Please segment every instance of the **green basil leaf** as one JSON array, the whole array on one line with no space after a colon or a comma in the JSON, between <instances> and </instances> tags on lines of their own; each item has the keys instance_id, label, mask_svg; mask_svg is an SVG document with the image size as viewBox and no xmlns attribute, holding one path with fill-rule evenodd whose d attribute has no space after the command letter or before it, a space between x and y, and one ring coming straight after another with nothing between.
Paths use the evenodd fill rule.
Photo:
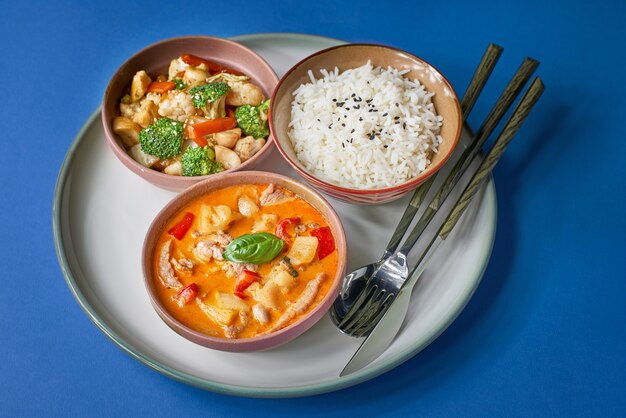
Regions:
<instances>
[{"instance_id":1,"label":"green basil leaf","mask_svg":"<svg viewBox=\"0 0 626 418\"><path fill-rule=\"evenodd\" d=\"M263 233L246 234L234 239L226 248L222 255L225 260L233 262L255 264L263 264L269 262L279 254L284 245L284 241L270 233L262 232Z\"/></svg>"}]
</instances>

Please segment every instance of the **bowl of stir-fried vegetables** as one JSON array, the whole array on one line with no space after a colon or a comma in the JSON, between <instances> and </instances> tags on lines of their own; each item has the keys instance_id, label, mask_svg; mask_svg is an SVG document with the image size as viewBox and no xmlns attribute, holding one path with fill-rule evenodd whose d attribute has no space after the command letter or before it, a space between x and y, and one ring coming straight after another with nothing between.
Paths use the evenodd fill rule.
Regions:
<instances>
[{"instance_id":1,"label":"bowl of stir-fried vegetables","mask_svg":"<svg viewBox=\"0 0 626 418\"><path fill-rule=\"evenodd\" d=\"M159 187L175 191L180 191L208 177L253 167L267 155L273 141L269 130L267 118L271 104L269 98L279 79L269 64L253 51L235 41L205 36L193 36L169 39L151 45L129 58L114 74L105 92L102 109L102 120L106 138L111 149L123 164L136 174Z\"/></svg>"}]
</instances>

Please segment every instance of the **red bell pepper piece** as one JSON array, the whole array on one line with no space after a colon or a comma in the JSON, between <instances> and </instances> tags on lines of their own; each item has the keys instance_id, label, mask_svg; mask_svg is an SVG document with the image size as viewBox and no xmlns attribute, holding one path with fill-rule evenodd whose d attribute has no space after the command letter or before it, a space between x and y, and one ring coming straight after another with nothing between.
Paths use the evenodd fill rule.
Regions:
<instances>
[{"instance_id":1,"label":"red bell pepper piece","mask_svg":"<svg viewBox=\"0 0 626 418\"><path fill-rule=\"evenodd\" d=\"M335 242L330 227L326 226L310 230L310 235L316 237L318 240L317 255L320 260L332 253L335 249Z\"/></svg>"},{"instance_id":2,"label":"red bell pepper piece","mask_svg":"<svg viewBox=\"0 0 626 418\"><path fill-rule=\"evenodd\" d=\"M224 118L218 118L194 124L189 126L188 135L195 142L200 146L207 146L207 141L204 136L224 131L235 128L237 124L236 118L226 117Z\"/></svg>"},{"instance_id":3,"label":"red bell pepper piece","mask_svg":"<svg viewBox=\"0 0 626 418\"><path fill-rule=\"evenodd\" d=\"M147 91L161 94L169 91L174 89L175 87L175 82L165 81L163 82L151 82L149 86Z\"/></svg>"},{"instance_id":4,"label":"red bell pepper piece","mask_svg":"<svg viewBox=\"0 0 626 418\"><path fill-rule=\"evenodd\" d=\"M275 235L280 238L288 244L291 242L290 238L286 230L287 226L293 224L297 224L301 221L299 217L292 217L290 218L285 218L280 221L276 226Z\"/></svg>"},{"instance_id":5,"label":"red bell pepper piece","mask_svg":"<svg viewBox=\"0 0 626 418\"><path fill-rule=\"evenodd\" d=\"M242 299L246 299L246 295L243 293L251 284L260 279L259 274L253 271L249 270L243 270L237 279L235 283L234 290L234 295Z\"/></svg>"},{"instance_id":6,"label":"red bell pepper piece","mask_svg":"<svg viewBox=\"0 0 626 418\"><path fill-rule=\"evenodd\" d=\"M178 240L182 239L193 223L194 217L193 213L187 212L184 216L182 220L173 226L168 232L168 234L174 237Z\"/></svg>"},{"instance_id":7,"label":"red bell pepper piece","mask_svg":"<svg viewBox=\"0 0 626 418\"><path fill-rule=\"evenodd\" d=\"M205 64L211 73L227 73L239 76L244 75L242 72L223 66L215 62L207 60L197 56L190 54L182 54L181 59L187 64L196 67L202 64Z\"/></svg>"},{"instance_id":8,"label":"red bell pepper piece","mask_svg":"<svg viewBox=\"0 0 626 418\"><path fill-rule=\"evenodd\" d=\"M196 283L192 283L185 287L178 292L176 294L173 298L181 308L195 299L198 293L198 287Z\"/></svg>"}]
</instances>

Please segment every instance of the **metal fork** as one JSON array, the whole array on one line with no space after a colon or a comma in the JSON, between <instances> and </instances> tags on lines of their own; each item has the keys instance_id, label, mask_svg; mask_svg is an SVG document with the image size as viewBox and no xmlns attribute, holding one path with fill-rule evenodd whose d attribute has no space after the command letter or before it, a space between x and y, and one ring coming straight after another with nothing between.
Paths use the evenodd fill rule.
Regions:
<instances>
[{"instance_id":1,"label":"metal fork","mask_svg":"<svg viewBox=\"0 0 626 418\"><path fill-rule=\"evenodd\" d=\"M342 331L348 334L358 336L366 335L374 327L376 317L380 316L381 309L393 300L404 283L411 275L409 271L408 255L451 191L457 183L476 155L521 91L538 65L537 61L527 58L523 63L504 91L479 129L468 147L459 159L433 198L418 222L399 251L391 254L379 264L356 301L352 305L341 321L337 325ZM463 102L470 103L464 108L468 114L478 95L471 96L466 93ZM421 192L422 198L434 182L434 178L422 186L426 191ZM419 256L415 266L421 264L425 257L425 252Z\"/></svg>"}]
</instances>

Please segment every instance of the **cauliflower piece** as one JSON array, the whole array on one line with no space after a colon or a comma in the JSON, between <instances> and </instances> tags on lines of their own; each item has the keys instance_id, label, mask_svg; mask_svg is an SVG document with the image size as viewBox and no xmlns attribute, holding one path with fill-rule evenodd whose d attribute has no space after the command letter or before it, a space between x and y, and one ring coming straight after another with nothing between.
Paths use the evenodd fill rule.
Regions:
<instances>
[{"instance_id":1,"label":"cauliflower piece","mask_svg":"<svg viewBox=\"0 0 626 418\"><path fill-rule=\"evenodd\" d=\"M181 90L171 90L162 98L158 111L159 115L183 122L189 117L196 114L196 109L193 104L191 97Z\"/></svg>"},{"instance_id":2,"label":"cauliflower piece","mask_svg":"<svg viewBox=\"0 0 626 418\"><path fill-rule=\"evenodd\" d=\"M134 116L140 109L141 105L139 102L129 103L122 103L124 102L120 103L120 114L121 116L132 120Z\"/></svg>"},{"instance_id":3,"label":"cauliflower piece","mask_svg":"<svg viewBox=\"0 0 626 418\"><path fill-rule=\"evenodd\" d=\"M258 152L265 144L266 140L262 138L256 139L252 136L248 136L237 141L234 148L234 152L238 155L241 161L242 162L246 161Z\"/></svg>"},{"instance_id":4,"label":"cauliflower piece","mask_svg":"<svg viewBox=\"0 0 626 418\"><path fill-rule=\"evenodd\" d=\"M261 88L250 82L235 81L230 80L226 81L230 88L230 90L226 97L226 105L233 106L249 105L256 106L260 105L264 101L264 96Z\"/></svg>"},{"instance_id":5,"label":"cauliflower piece","mask_svg":"<svg viewBox=\"0 0 626 418\"><path fill-rule=\"evenodd\" d=\"M192 68L187 64L180 57L176 59L175 59L170 62L170 65L168 71L168 78L169 80L173 80L180 77L177 76L181 72L185 72L188 68Z\"/></svg>"}]
</instances>

